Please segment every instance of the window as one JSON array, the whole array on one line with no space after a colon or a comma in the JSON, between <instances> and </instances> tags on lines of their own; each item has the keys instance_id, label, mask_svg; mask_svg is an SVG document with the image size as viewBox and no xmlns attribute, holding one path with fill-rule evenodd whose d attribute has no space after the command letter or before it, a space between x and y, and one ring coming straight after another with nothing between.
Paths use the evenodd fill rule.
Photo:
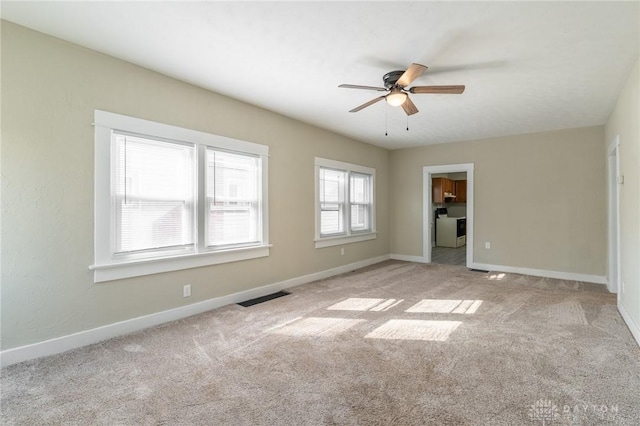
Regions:
<instances>
[{"instance_id":1,"label":"window","mask_svg":"<svg viewBox=\"0 0 640 426\"><path fill-rule=\"evenodd\" d=\"M375 169L367 167L319 158L315 158L316 178L316 248L367 240L375 238L375 219L374 196Z\"/></svg>"},{"instance_id":2,"label":"window","mask_svg":"<svg viewBox=\"0 0 640 426\"><path fill-rule=\"evenodd\" d=\"M92 267L96 282L267 256L269 252L267 225L267 181L268 147L251 143L101 111L95 111L95 263Z\"/></svg>"},{"instance_id":3,"label":"window","mask_svg":"<svg viewBox=\"0 0 640 426\"><path fill-rule=\"evenodd\" d=\"M113 250L114 258L122 258L137 253L140 257L153 256L160 251L192 251L195 241L194 228L195 206L194 159L195 151L194 146L171 142L160 141L114 132L112 137L114 154L112 176L112 210L115 238Z\"/></svg>"}]
</instances>

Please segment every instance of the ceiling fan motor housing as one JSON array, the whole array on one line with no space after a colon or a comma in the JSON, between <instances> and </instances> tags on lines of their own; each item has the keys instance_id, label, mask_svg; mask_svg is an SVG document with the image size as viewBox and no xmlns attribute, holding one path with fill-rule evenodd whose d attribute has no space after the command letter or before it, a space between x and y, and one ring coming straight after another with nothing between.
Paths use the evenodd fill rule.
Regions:
<instances>
[{"instance_id":1,"label":"ceiling fan motor housing","mask_svg":"<svg viewBox=\"0 0 640 426\"><path fill-rule=\"evenodd\" d=\"M388 89L390 89L395 86L397 82L404 73L406 71L391 71L384 75L383 78L384 86Z\"/></svg>"}]
</instances>

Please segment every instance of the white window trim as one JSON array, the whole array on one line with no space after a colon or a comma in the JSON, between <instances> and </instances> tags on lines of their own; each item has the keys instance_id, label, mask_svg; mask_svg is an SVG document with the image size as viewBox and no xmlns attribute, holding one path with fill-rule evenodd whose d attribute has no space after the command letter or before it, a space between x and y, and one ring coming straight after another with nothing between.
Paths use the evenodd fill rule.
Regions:
<instances>
[{"instance_id":1,"label":"white window trim","mask_svg":"<svg viewBox=\"0 0 640 426\"><path fill-rule=\"evenodd\" d=\"M239 140L103 111L95 110L94 121L95 130L94 141L95 147L94 158L95 170L94 193L94 264L89 267L94 273L94 283L217 264L251 259L268 256L270 247L268 229L268 146ZM192 253L142 259L117 260L112 257L111 247L114 236L111 224L111 199L110 195L111 175L111 138L113 129L157 138L188 142L195 144L200 153L208 146L219 149L255 155L261 158L262 197L261 228L262 242L258 245L220 250L202 249L204 234L204 219L202 214L198 214L196 251ZM203 173L198 173L198 201L202 199L204 191ZM200 157L197 166L199 172L204 164Z\"/></svg>"},{"instance_id":2,"label":"white window trim","mask_svg":"<svg viewBox=\"0 0 640 426\"><path fill-rule=\"evenodd\" d=\"M315 240L314 238L315 248L321 248L365 241L372 240L377 238L376 223L376 202L375 198L376 186L376 182L375 169L369 167L333 160L317 157L315 159ZM341 235L321 237L320 232L320 196L319 192L320 172L320 167L372 175L371 194L371 231L351 232L350 219L345 221L345 233ZM349 192L347 186L347 198L345 201L346 208L345 217L349 217Z\"/></svg>"}]
</instances>

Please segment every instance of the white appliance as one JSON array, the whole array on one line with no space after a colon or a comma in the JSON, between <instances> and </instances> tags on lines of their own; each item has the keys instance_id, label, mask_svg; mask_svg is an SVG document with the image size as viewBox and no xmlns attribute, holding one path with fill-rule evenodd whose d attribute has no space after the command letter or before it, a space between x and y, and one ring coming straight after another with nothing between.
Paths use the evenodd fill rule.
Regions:
<instances>
[{"instance_id":1,"label":"white appliance","mask_svg":"<svg viewBox=\"0 0 640 426\"><path fill-rule=\"evenodd\" d=\"M456 218L452 217L441 216L436 219L436 246L457 248L466 245L466 217L460 217Z\"/></svg>"}]
</instances>

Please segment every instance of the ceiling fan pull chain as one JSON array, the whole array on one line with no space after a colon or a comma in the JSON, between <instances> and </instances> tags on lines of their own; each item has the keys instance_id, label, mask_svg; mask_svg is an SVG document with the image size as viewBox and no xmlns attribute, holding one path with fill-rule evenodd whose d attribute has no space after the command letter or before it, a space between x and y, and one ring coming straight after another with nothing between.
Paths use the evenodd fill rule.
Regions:
<instances>
[{"instance_id":1,"label":"ceiling fan pull chain","mask_svg":"<svg viewBox=\"0 0 640 426\"><path fill-rule=\"evenodd\" d=\"M385 136L388 136L388 115L387 113L388 109L388 105L385 105Z\"/></svg>"},{"instance_id":2,"label":"ceiling fan pull chain","mask_svg":"<svg viewBox=\"0 0 640 426\"><path fill-rule=\"evenodd\" d=\"M408 115L406 116L407 120L407 125L406 130L409 131L409 117Z\"/></svg>"}]
</instances>

